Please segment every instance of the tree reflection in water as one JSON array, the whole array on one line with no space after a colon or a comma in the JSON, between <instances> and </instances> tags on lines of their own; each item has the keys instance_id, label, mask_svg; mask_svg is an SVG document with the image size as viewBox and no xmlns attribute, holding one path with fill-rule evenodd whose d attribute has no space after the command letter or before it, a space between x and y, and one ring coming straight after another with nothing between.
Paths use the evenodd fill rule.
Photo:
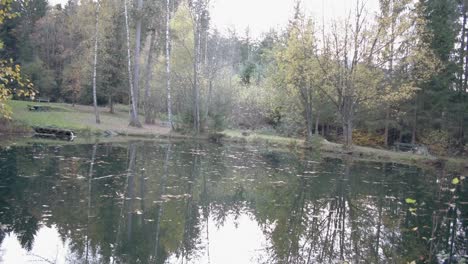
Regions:
<instances>
[{"instance_id":1,"label":"tree reflection in water","mask_svg":"<svg viewBox=\"0 0 468 264\"><path fill-rule=\"evenodd\" d=\"M52 227L69 248L64 259L77 263L233 263L249 255L251 263L404 263L414 261L418 263L457 263L467 256L467 188L465 183L454 184L450 181L457 175L444 170L433 171L402 165L356 161L348 157L342 160L322 157L316 153L290 153L230 145L224 146L182 142L168 143L133 142L128 144L104 144L59 146L35 145L24 147L14 147L0 152L0 242L15 238L25 251L45 259L44 252L38 252L34 241L40 228ZM249 230L256 236L239 238L226 230ZM224 259L222 254L246 249L241 244L248 245L252 249ZM10 249L2 246L3 255L7 256ZM417 200L414 204L405 203L406 198Z\"/></svg>"}]
</instances>

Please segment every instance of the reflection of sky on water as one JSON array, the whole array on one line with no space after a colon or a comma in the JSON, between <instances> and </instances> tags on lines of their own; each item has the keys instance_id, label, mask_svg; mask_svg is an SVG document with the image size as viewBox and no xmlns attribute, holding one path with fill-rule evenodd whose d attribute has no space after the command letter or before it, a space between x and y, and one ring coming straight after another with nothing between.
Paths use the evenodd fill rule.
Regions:
<instances>
[{"instance_id":1,"label":"reflection of sky on water","mask_svg":"<svg viewBox=\"0 0 468 264\"><path fill-rule=\"evenodd\" d=\"M201 237L202 250L196 253L198 256L188 261L181 256L179 257L173 255L168 259L167 263L210 263L215 264L219 263L228 264L237 264L241 263L245 264L254 263L258 263L259 256L266 247L267 241L256 221L246 214L242 214L236 218L232 215L227 217L223 225L219 227L215 220L210 218L208 224L208 231L206 228L206 222L203 226Z\"/></svg>"},{"instance_id":2,"label":"reflection of sky on water","mask_svg":"<svg viewBox=\"0 0 468 264\"><path fill-rule=\"evenodd\" d=\"M63 242L60 237L59 234L54 226L50 227L43 227L39 229L37 235L36 233L34 244L32 250L29 252L23 248L21 246L16 235L12 233L6 236L0 248L0 261L3 263L14 263L18 264L27 263L53 263L58 264L67 263L67 255L70 254L67 241Z\"/></svg>"},{"instance_id":3,"label":"reflection of sky on water","mask_svg":"<svg viewBox=\"0 0 468 264\"><path fill-rule=\"evenodd\" d=\"M246 214L242 214L238 217L228 216L222 226L219 226L215 220L210 218L208 224L208 231L205 223L202 228L203 232L200 238L202 246L199 252L194 253L199 256L189 256L189 261L181 256L177 257L174 253L165 263L200 263L208 263L239 264L258 263L260 257L262 252L266 247L267 241L256 221ZM35 241L32 250L29 252L22 248L15 234L7 235L0 248L0 263L51 263L60 264L69 263L71 254L68 241L62 242L59 234L54 226L50 227L41 227L35 237Z\"/></svg>"}]
</instances>

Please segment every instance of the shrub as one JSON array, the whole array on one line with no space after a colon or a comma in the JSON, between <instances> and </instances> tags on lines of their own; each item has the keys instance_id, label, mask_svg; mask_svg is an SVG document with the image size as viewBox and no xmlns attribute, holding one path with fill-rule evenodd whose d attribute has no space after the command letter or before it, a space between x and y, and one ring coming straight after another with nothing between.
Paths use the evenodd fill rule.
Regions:
<instances>
[{"instance_id":1,"label":"shrub","mask_svg":"<svg viewBox=\"0 0 468 264\"><path fill-rule=\"evenodd\" d=\"M423 134L420 138L420 142L423 144L427 145L429 148L430 152L438 155L442 155L447 154L449 147L449 135L447 131L442 131L434 130L429 132L423 133Z\"/></svg>"},{"instance_id":2,"label":"shrub","mask_svg":"<svg viewBox=\"0 0 468 264\"><path fill-rule=\"evenodd\" d=\"M362 130L353 130L353 143L357 145L364 146L383 146L384 144L384 138L382 135L378 135L373 133Z\"/></svg>"}]
</instances>

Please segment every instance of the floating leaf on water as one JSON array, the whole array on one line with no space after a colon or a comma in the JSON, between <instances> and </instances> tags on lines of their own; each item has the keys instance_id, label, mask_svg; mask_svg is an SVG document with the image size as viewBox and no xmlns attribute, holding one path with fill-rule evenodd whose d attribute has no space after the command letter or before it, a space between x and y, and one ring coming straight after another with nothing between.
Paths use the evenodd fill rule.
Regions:
<instances>
[{"instance_id":1,"label":"floating leaf on water","mask_svg":"<svg viewBox=\"0 0 468 264\"><path fill-rule=\"evenodd\" d=\"M452 180L452 184L456 185L459 184L460 181L457 177Z\"/></svg>"},{"instance_id":2,"label":"floating leaf on water","mask_svg":"<svg viewBox=\"0 0 468 264\"><path fill-rule=\"evenodd\" d=\"M415 204L416 202L417 201L411 198L406 198L405 200L407 204Z\"/></svg>"},{"instance_id":3,"label":"floating leaf on water","mask_svg":"<svg viewBox=\"0 0 468 264\"><path fill-rule=\"evenodd\" d=\"M271 184L276 185L284 185L287 183L283 181L278 181L276 182L271 182Z\"/></svg>"}]
</instances>

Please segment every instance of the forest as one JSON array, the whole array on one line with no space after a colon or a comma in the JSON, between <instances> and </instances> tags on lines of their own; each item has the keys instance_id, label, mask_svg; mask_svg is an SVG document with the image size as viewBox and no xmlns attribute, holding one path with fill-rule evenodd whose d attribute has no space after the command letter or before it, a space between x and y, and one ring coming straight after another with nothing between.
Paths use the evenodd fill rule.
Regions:
<instances>
[{"instance_id":1,"label":"forest","mask_svg":"<svg viewBox=\"0 0 468 264\"><path fill-rule=\"evenodd\" d=\"M317 135L346 146L359 145L389 147L398 142L428 145L432 154L467 155L468 71L468 34L467 30L468 0L379 0L379 11L370 13L364 1L356 1L346 18L330 22L308 15L297 0L287 26L282 30L271 30L259 38L252 37L249 30L221 32L212 25L209 0L170 0L160 1L138 0L70 0L64 5L50 5L47 0L0 0L0 112L5 123L12 116L7 101L34 97L48 98L53 102L94 106L97 124L103 107L113 114L117 105L129 105L129 126L140 127L162 121L174 130L196 134L222 130L226 128L257 131L275 135L312 139Z\"/></svg>"}]
</instances>

